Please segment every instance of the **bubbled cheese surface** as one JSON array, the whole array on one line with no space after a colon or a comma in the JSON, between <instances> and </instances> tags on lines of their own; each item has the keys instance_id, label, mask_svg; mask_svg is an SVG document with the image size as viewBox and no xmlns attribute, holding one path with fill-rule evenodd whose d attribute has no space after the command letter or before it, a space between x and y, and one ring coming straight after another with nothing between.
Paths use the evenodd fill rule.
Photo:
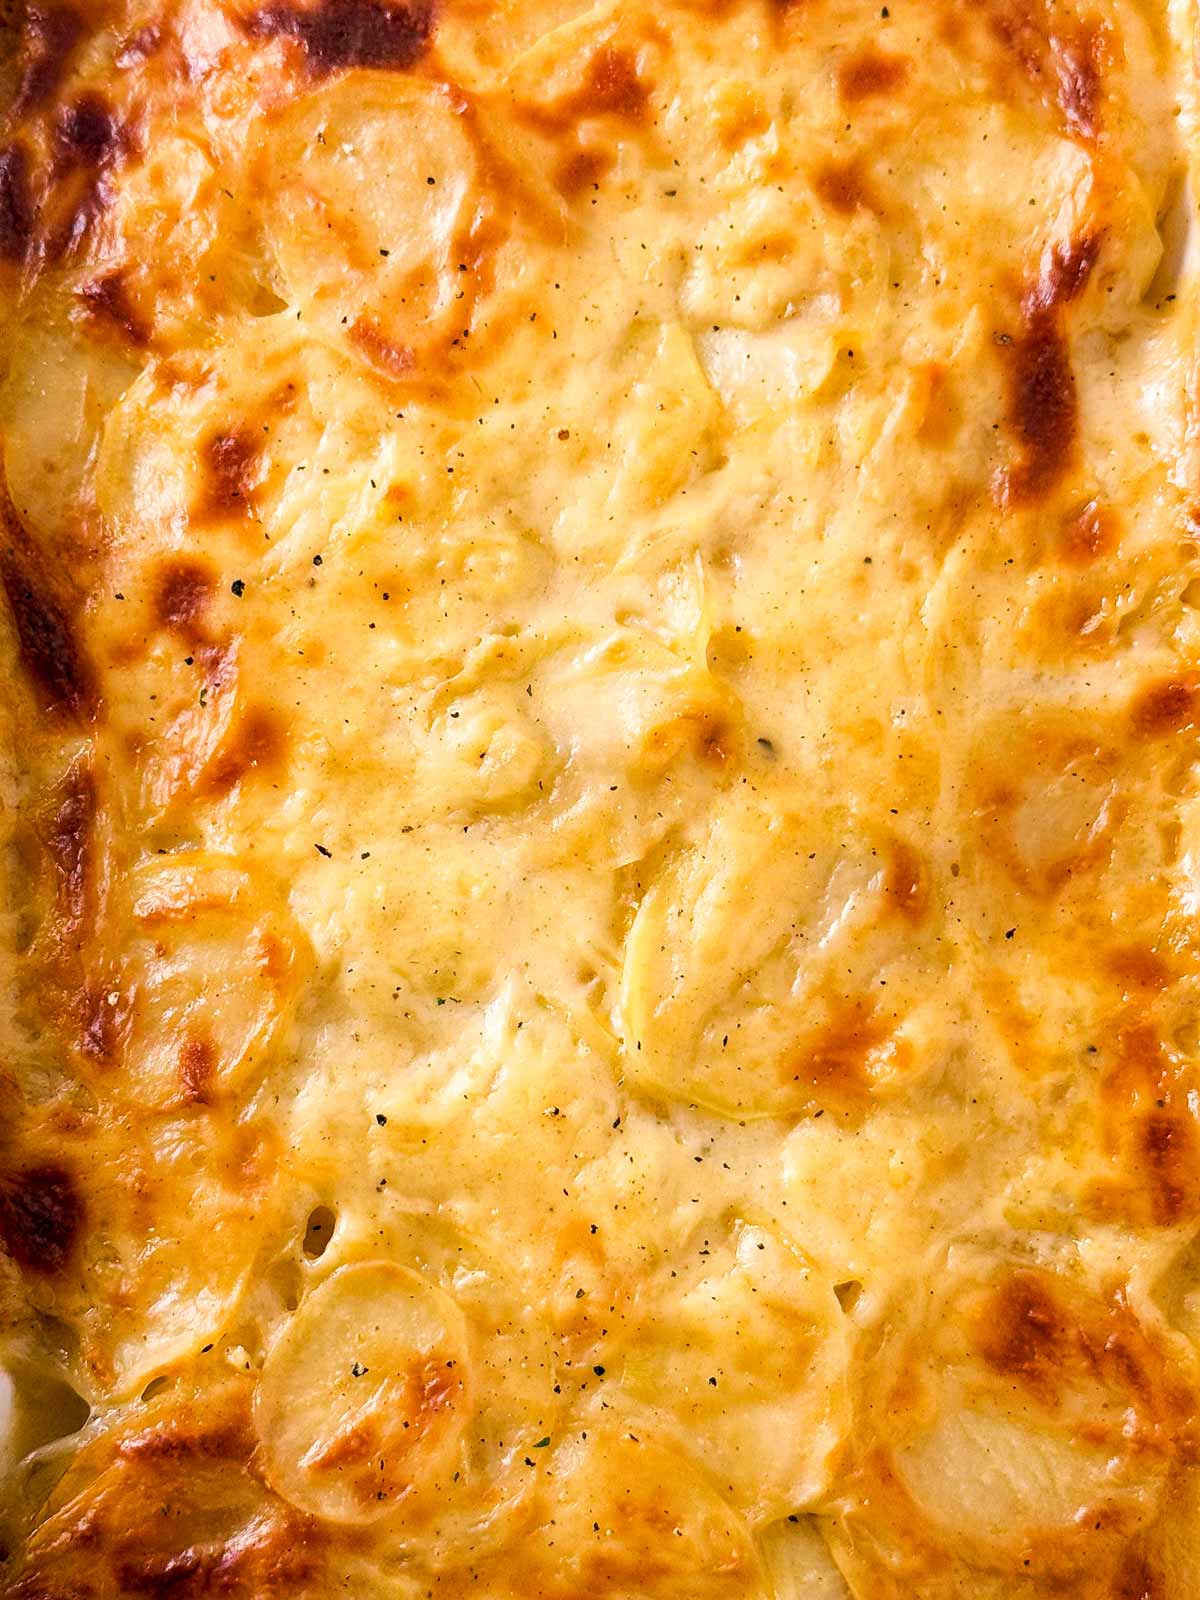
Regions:
<instances>
[{"instance_id":1,"label":"bubbled cheese surface","mask_svg":"<svg viewBox=\"0 0 1200 1600\"><path fill-rule=\"evenodd\" d=\"M1190 1600L1200 1594L1200 498L1192 218L1194 5L1179 0L45 0L0 32L0 1299L3 1594L17 1600L302 1596L424 1600Z\"/></svg>"}]
</instances>

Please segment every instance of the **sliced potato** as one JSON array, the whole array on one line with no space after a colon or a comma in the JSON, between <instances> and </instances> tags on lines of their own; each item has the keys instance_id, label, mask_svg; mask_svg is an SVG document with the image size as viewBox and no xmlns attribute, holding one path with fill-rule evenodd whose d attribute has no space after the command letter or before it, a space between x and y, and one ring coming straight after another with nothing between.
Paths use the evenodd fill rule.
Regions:
<instances>
[{"instance_id":1,"label":"sliced potato","mask_svg":"<svg viewBox=\"0 0 1200 1600\"><path fill-rule=\"evenodd\" d=\"M125 1053L131 1083L144 1099L163 1106L205 1104L239 1086L251 1071L261 1070L292 1013L310 957L307 941L283 901L233 859L204 851L189 851L158 859L135 874L129 885L134 932L121 954L120 979L130 1016Z\"/></svg>"},{"instance_id":2,"label":"sliced potato","mask_svg":"<svg viewBox=\"0 0 1200 1600\"><path fill-rule=\"evenodd\" d=\"M708 1239L692 1270L673 1274L661 1296L645 1296L645 1320L635 1327L620 1375L623 1387L644 1404L661 1407L677 1423L680 1436L744 1513L755 1522L813 1506L828 1485L833 1455L849 1426L844 1317L831 1285L802 1254L769 1229L742 1223L724 1245Z\"/></svg>"},{"instance_id":3,"label":"sliced potato","mask_svg":"<svg viewBox=\"0 0 1200 1600\"><path fill-rule=\"evenodd\" d=\"M760 1546L773 1589L773 1600L850 1600L850 1591L834 1561L815 1518L790 1516L766 1528L760 1538Z\"/></svg>"},{"instance_id":4,"label":"sliced potato","mask_svg":"<svg viewBox=\"0 0 1200 1600\"><path fill-rule=\"evenodd\" d=\"M949 1537L962 1530L988 1542L1003 1542L1013 1528L1069 1526L1083 1509L1104 1499L1112 1488L1110 1450L1051 1434L994 1412L970 1410L948 1398L934 1426L896 1457L899 1474L920 1505L946 1529Z\"/></svg>"},{"instance_id":5,"label":"sliced potato","mask_svg":"<svg viewBox=\"0 0 1200 1600\"><path fill-rule=\"evenodd\" d=\"M200 1108L188 1105L172 1118L150 1114L141 1106L111 1121L90 1190L91 1266L54 1309L77 1317L82 1331L74 1377L84 1395L129 1396L166 1369L193 1356L220 1335L234 1317L259 1250L277 1215L277 1146L270 1131L254 1119L231 1120L224 1130Z\"/></svg>"},{"instance_id":6,"label":"sliced potato","mask_svg":"<svg viewBox=\"0 0 1200 1600\"><path fill-rule=\"evenodd\" d=\"M473 1414L474 1365L466 1319L452 1298L417 1272L391 1262L366 1262L341 1268L311 1294L271 1348L255 1398L254 1413L269 1483L294 1504L316 1516L342 1523L369 1523L412 1501L444 1489L459 1441Z\"/></svg>"},{"instance_id":7,"label":"sliced potato","mask_svg":"<svg viewBox=\"0 0 1200 1600\"><path fill-rule=\"evenodd\" d=\"M293 316L282 315L249 322L218 352L198 358L185 374L148 370L130 387L107 421L96 467L96 499L107 522L122 529L114 571L136 595L140 564L188 541L194 525L204 528L204 551L218 557L226 539L230 553L247 549L237 538L252 524L254 547L275 565L295 554L307 563L314 550L329 551L344 520L382 500L392 485L395 439L388 447L382 437L394 420L393 409L343 355L307 339Z\"/></svg>"},{"instance_id":8,"label":"sliced potato","mask_svg":"<svg viewBox=\"0 0 1200 1600\"><path fill-rule=\"evenodd\" d=\"M773 814L737 799L718 812L653 882L642 900L626 942L621 995L626 1071L647 1088L735 1115L791 1115L820 1110L860 1112L939 1061L946 1026L937 1000L908 1005L903 976L920 957L919 926L926 920L921 866L906 846L875 834L839 811Z\"/></svg>"},{"instance_id":9,"label":"sliced potato","mask_svg":"<svg viewBox=\"0 0 1200 1600\"><path fill-rule=\"evenodd\" d=\"M0 434L3 438L3 467L15 508L36 532L49 539L77 532L83 497L89 491L100 438L107 417L137 373L136 367L116 352L76 335L62 308L16 328L6 353L8 373L0 392Z\"/></svg>"},{"instance_id":10,"label":"sliced potato","mask_svg":"<svg viewBox=\"0 0 1200 1600\"><path fill-rule=\"evenodd\" d=\"M414 351L453 306L467 278L480 172L464 103L443 86L388 74L354 73L292 103L270 131L262 160L267 203L267 233L292 301L392 378L405 376Z\"/></svg>"},{"instance_id":11,"label":"sliced potato","mask_svg":"<svg viewBox=\"0 0 1200 1600\"><path fill-rule=\"evenodd\" d=\"M1120 1566L1134 1539L1153 1524L1169 1500L1172 1460L1187 1450L1194 1411L1195 1361L1163 1330L1141 1320L1123 1291L1095 1291L1071 1273L964 1249L922 1278L923 1291L894 1306L858 1412L868 1421L853 1444L858 1461L845 1480L841 1518L830 1530L835 1550L851 1574L876 1570L881 1551L911 1574L913 1588L940 1598L970 1590L988 1598L1040 1593L1049 1578L1066 1593L1092 1573L1103 1575ZM1039 1583L1024 1587L1034 1555Z\"/></svg>"},{"instance_id":12,"label":"sliced potato","mask_svg":"<svg viewBox=\"0 0 1200 1600\"><path fill-rule=\"evenodd\" d=\"M546 1468L549 1515L522 1550L524 1584L513 1592L545 1594L559 1600L585 1595L600 1600L764 1600L771 1593L746 1523L720 1493L716 1483L672 1444L637 1425L621 1428L615 1421L592 1419L552 1454Z\"/></svg>"},{"instance_id":13,"label":"sliced potato","mask_svg":"<svg viewBox=\"0 0 1200 1600\"><path fill-rule=\"evenodd\" d=\"M418 1551L432 1567L453 1566L467 1549L478 1553L504 1542L531 1512L537 1482L526 1463L539 1439L556 1434L563 1401L555 1392L555 1370L545 1325L497 1259L460 1230L435 1215L387 1205L378 1213L339 1209L330 1244L318 1257L298 1259L301 1275L327 1274L277 1326L270 1342L255 1413L270 1482L295 1505L331 1522L356 1525L387 1519L387 1538L400 1550Z\"/></svg>"}]
</instances>

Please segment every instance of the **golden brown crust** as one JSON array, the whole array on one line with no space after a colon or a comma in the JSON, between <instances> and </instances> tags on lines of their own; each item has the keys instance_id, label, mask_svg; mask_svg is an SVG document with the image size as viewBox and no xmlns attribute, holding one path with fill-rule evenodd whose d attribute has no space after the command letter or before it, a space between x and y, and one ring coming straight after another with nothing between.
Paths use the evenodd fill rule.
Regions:
<instances>
[{"instance_id":1,"label":"golden brown crust","mask_svg":"<svg viewBox=\"0 0 1200 1600\"><path fill-rule=\"evenodd\" d=\"M1200 1589L1196 1230L1200 1217L1196 751L1200 729L1192 170L1196 127L1191 6L1116 0L265 0L36 0L0 26L0 1409L0 1588L15 1600L361 1595L399 1600L1193 1600Z\"/></svg>"}]
</instances>

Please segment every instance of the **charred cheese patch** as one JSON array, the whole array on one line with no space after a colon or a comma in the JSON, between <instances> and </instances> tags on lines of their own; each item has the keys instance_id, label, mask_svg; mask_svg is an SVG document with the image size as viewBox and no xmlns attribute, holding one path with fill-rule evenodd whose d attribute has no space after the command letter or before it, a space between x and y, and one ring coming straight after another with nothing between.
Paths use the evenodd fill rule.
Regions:
<instances>
[{"instance_id":1,"label":"charred cheese patch","mask_svg":"<svg viewBox=\"0 0 1200 1600\"><path fill-rule=\"evenodd\" d=\"M1157 0L31 0L0 24L0 1590L18 1600L311 1596L531 1600L1190 1600L1200 1593L1200 479L1197 424L1193 6Z\"/></svg>"}]
</instances>

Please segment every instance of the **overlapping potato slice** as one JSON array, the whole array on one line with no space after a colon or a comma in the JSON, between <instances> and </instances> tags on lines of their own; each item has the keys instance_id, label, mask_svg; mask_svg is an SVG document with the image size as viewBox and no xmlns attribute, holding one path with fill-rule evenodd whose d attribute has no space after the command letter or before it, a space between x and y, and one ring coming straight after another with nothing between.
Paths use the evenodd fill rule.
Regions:
<instances>
[{"instance_id":1,"label":"overlapping potato slice","mask_svg":"<svg viewBox=\"0 0 1200 1600\"><path fill-rule=\"evenodd\" d=\"M789 1516L765 1529L760 1537L760 1547L772 1587L773 1600L849 1600L849 1591L814 1518Z\"/></svg>"},{"instance_id":2,"label":"overlapping potato slice","mask_svg":"<svg viewBox=\"0 0 1200 1600\"><path fill-rule=\"evenodd\" d=\"M828 1485L834 1454L850 1425L846 1372L848 1349L844 1316L831 1284L809 1259L770 1229L742 1222L724 1240L708 1236L658 1290L640 1296L641 1320L634 1323L619 1372L622 1387L645 1405L657 1407L676 1424L689 1452L701 1460L732 1500L754 1523L812 1507Z\"/></svg>"},{"instance_id":3,"label":"overlapping potato slice","mask_svg":"<svg viewBox=\"0 0 1200 1600\"><path fill-rule=\"evenodd\" d=\"M359 73L295 101L271 131L265 174L269 235L291 296L309 308L331 310L330 302L358 290L367 305L417 327L443 313L456 285L454 253L464 245L472 217L476 162L462 102L441 86L395 75Z\"/></svg>"},{"instance_id":4,"label":"overlapping potato slice","mask_svg":"<svg viewBox=\"0 0 1200 1600\"><path fill-rule=\"evenodd\" d=\"M948 1024L937 997L908 998L905 984L921 957L921 932L928 918L924 869L910 846L837 810L771 812L737 798L715 812L646 890L626 941L621 996L626 1072L648 1088L736 1115L795 1115L822 1109L857 1115L937 1065L945 1048Z\"/></svg>"},{"instance_id":5,"label":"overlapping potato slice","mask_svg":"<svg viewBox=\"0 0 1200 1600\"><path fill-rule=\"evenodd\" d=\"M497 253L514 222L512 193L495 200L493 168L477 107L459 88L429 79L359 71L298 99L266 127L259 169L266 202L266 232L291 302L331 340L336 339L387 380L439 381L448 359L477 349L498 288Z\"/></svg>"},{"instance_id":6,"label":"overlapping potato slice","mask_svg":"<svg viewBox=\"0 0 1200 1600\"><path fill-rule=\"evenodd\" d=\"M771 1592L746 1522L720 1493L718 1482L665 1439L631 1418L623 1427L618 1420L588 1415L585 1425L553 1452L546 1464L546 1516L521 1552L517 1593L541 1593L554 1600L570 1600L582 1594L601 1600L624 1600L637 1594L640 1600L763 1600Z\"/></svg>"},{"instance_id":7,"label":"overlapping potato slice","mask_svg":"<svg viewBox=\"0 0 1200 1600\"><path fill-rule=\"evenodd\" d=\"M548 1347L539 1317L509 1283L502 1267L452 1227L434 1217L385 1206L376 1219L351 1209L338 1217L333 1244L319 1259L333 1267L274 1336L254 1408L268 1480L293 1504L331 1523L357 1525L388 1519L388 1539L419 1550L436 1567L510 1535L521 1522L534 1479L523 1461L540 1437L550 1432L558 1409ZM382 1239L387 1257L368 1254Z\"/></svg>"},{"instance_id":8,"label":"overlapping potato slice","mask_svg":"<svg viewBox=\"0 0 1200 1600\"><path fill-rule=\"evenodd\" d=\"M110 220L112 267L83 286L81 300L89 307L94 323L114 340L159 351L202 342L215 324L231 324L240 313L261 316L279 308L254 206L248 205L244 184L220 151L181 120L159 134L116 192ZM155 268L170 258L188 264L188 272L165 274Z\"/></svg>"},{"instance_id":9,"label":"overlapping potato slice","mask_svg":"<svg viewBox=\"0 0 1200 1600\"><path fill-rule=\"evenodd\" d=\"M64 1372L88 1405L126 1400L159 1374L192 1357L231 1324L260 1248L275 1224L278 1208L278 1140L262 1119L249 1114L220 1117L195 1103L166 1110L121 1095L121 1074L109 1064L110 1102L100 1110L83 1110L66 1134L51 1108L40 1133L30 1133L20 1153L6 1152L7 1236L31 1249L40 1241L48 1267L30 1279L25 1337L34 1353L48 1344L52 1365Z\"/></svg>"},{"instance_id":10,"label":"overlapping potato slice","mask_svg":"<svg viewBox=\"0 0 1200 1600\"><path fill-rule=\"evenodd\" d=\"M474 1412L472 1345L465 1318L452 1298L414 1271L389 1261L344 1265L314 1290L271 1348L255 1397L255 1423L263 1443L264 1471L275 1488L303 1510L337 1522L373 1522L448 1479L460 1440Z\"/></svg>"},{"instance_id":11,"label":"overlapping potato slice","mask_svg":"<svg viewBox=\"0 0 1200 1600\"><path fill-rule=\"evenodd\" d=\"M250 1381L213 1371L201 1382L170 1385L147 1403L134 1405L88 1427L69 1465L45 1463L52 1475L48 1501L12 1575L11 1595L27 1600L47 1593L84 1594L102 1600L218 1582L229 1595L263 1594L281 1585L295 1592L315 1571L318 1552L305 1521L273 1495L250 1465L254 1441L248 1418Z\"/></svg>"},{"instance_id":12,"label":"overlapping potato slice","mask_svg":"<svg viewBox=\"0 0 1200 1600\"><path fill-rule=\"evenodd\" d=\"M441 12L437 40L439 58L449 64L456 77L465 71L475 78L502 74L547 35L589 12L608 12L612 0L528 0L455 0Z\"/></svg>"},{"instance_id":13,"label":"overlapping potato slice","mask_svg":"<svg viewBox=\"0 0 1200 1600\"><path fill-rule=\"evenodd\" d=\"M614 631L578 652L547 686L545 697L551 721L565 739L572 728L573 761L582 774L599 778L625 773L637 784L651 785L669 773L682 782L689 773L716 776L735 758L743 739L743 713L728 685L709 669L693 640L662 641L641 628L631 627ZM590 720L582 717L584 704L592 707Z\"/></svg>"},{"instance_id":14,"label":"overlapping potato slice","mask_svg":"<svg viewBox=\"0 0 1200 1600\"><path fill-rule=\"evenodd\" d=\"M1048 1576L1065 1585L1083 1571L1114 1574L1125 1560L1132 1540L1159 1515L1178 1451L1186 1445L1194 1413L1194 1362L1180 1362L1181 1345L1137 1317L1124 1290L1102 1296L1061 1271L993 1259L975 1250L949 1262L940 1291L905 1314L875 1365L876 1383L859 1413L872 1419L854 1445L858 1461L833 1540L854 1585L865 1584L881 1550L898 1573L930 1596L958 1595L969 1571L977 1593L990 1597L1039 1593Z\"/></svg>"},{"instance_id":15,"label":"overlapping potato slice","mask_svg":"<svg viewBox=\"0 0 1200 1600\"><path fill-rule=\"evenodd\" d=\"M106 522L125 531L114 555L114 576L128 581L133 601L153 589L152 575L141 566L188 543L189 530L204 529L203 553L215 558L252 551L273 564L331 549L342 523L362 516L392 488L398 440L381 440L395 416L378 391L338 352L307 339L293 317L284 315L248 322L218 351L192 356L185 370L151 368L133 384L107 422L97 462L96 492Z\"/></svg>"},{"instance_id":16,"label":"overlapping potato slice","mask_svg":"<svg viewBox=\"0 0 1200 1600\"><path fill-rule=\"evenodd\" d=\"M252 1073L262 1070L287 1026L311 957L307 942L283 901L235 860L214 852L190 851L151 860L126 884L132 927L120 957L119 978L129 1019L123 1050L131 1092L158 1106L208 1104L237 1090Z\"/></svg>"},{"instance_id":17,"label":"overlapping potato slice","mask_svg":"<svg viewBox=\"0 0 1200 1600\"><path fill-rule=\"evenodd\" d=\"M136 374L136 366L120 352L87 340L66 319L61 305L55 317L48 306L13 331L7 351L7 377L0 391L0 435L3 439L3 468L13 502L20 516L44 538L77 534L84 496L89 493L103 427L108 416Z\"/></svg>"}]
</instances>

